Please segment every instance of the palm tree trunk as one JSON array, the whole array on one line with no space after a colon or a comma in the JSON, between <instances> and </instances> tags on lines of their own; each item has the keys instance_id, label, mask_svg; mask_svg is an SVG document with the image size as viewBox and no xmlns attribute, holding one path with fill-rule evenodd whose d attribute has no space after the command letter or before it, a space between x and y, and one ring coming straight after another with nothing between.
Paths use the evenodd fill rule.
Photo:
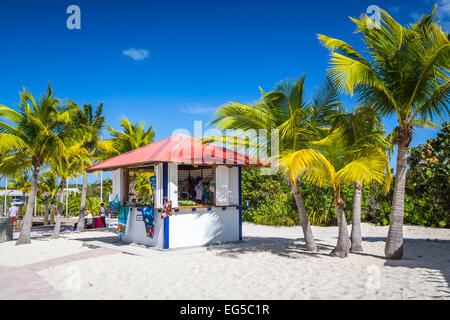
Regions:
<instances>
[{"instance_id":1,"label":"palm tree trunk","mask_svg":"<svg viewBox=\"0 0 450 320\"><path fill-rule=\"evenodd\" d=\"M23 221L21 232L17 241L15 245L27 244L31 244L31 237L32 217L34 206L36 199L37 183L40 169L40 165L33 165L33 174L31 184L31 188L28 200L26 214L25 212L25 217Z\"/></svg>"},{"instance_id":2,"label":"palm tree trunk","mask_svg":"<svg viewBox=\"0 0 450 320\"><path fill-rule=\"evenodd\" d=\"M67 180L63 177L61 177L60 190L59 200L58 205L58 209L56 217L56 221L51 238L55 239L59 238L61 223L61 216L63 207L64 195L65 181Z\"/></svg>"},{"instance_id":3,"label":"palm tree trunk","mask_svg":"<svg viewBox=\"0 0 450 320\"><path fill-rule=\"evenodd\" d=\"M310 225L309 221L304 204L301 192L300 191L298 185L298 180L296 184L291 183L291 186L293 193L297 206L299 214L300 222L302 228L306 244L307 250L310 251L318 251L318 250Z\"/></svg>"},{"instance_id":4,"label":"palm tree trunk","mask_svg":"<svg viewBox=\"0 0 450 320\"><path fill-rule=\"evenodd\" d=\"M362 245L361 222L361 196L362 184L359 182L355 182L354 187L353 207L352 214L352 219L351 242L351 247L350 251L355 252L359 252L363 251Z\"/></svg>"},{"instance_id":5,"label":"palm tree trunk","mask_svg":"<svg viewBox=\"0 0 450 320\"><path fill-rule=\"evenodd\" d=\"M335 207L338 225L338 239L337 244L330 254L332 256L337 256L342 258L346 257L349 251L350 245L350 241L348 233L347 224L343 208L344 202L340 195L338 191L334 191L335 203Z\"/></svg>"},{"instance_id":6,"label":"palm tree trunk","mask_svg":"<svg viewBox=\"0 0 450 320\"><path fill-rule=\"evenodd\" d=\"M398 144L397 160L393 198L391 210L391 216L389 229L385 249L385 255L387 259L401 259L403 256L403 232L402 232L404 212L404 204L405 190L407 166L407 161L409 146L409 144L401 141Z\"/></svg>"},{"instance_id":7,"label":"palm tree trunk","mask_svg":"<svg viewBox=\"0 0 450 320\"><path fill-rule=\"evenodd\" d=\"M44 205L44 225L48 225L49 207L49 206L47 202L45 202Z\"/></svg>"},{"instance_id":8,"label":"palm tree trunk","mask_svg":"<svg viewBox=\"0 0 450 320\"><path fill-rule=\"evenodd\" d=\"M55 223L55 207L52 203L50 206L50 225L54 225Z\"/></svg>"},{"instance_id":9,"label":"palm tree trunk","mask_svg":"<svg viewBox=\"0 0 450 320\"><path fill-rule=\"evenodd\" d=\"M79 232L83 230L84 229L85 215L86 201L88 182L88 175L87 171L84 172L83 183L81 198L80 207L79 217L77 225L77 231Z\"/></svg>"}]
</instances>

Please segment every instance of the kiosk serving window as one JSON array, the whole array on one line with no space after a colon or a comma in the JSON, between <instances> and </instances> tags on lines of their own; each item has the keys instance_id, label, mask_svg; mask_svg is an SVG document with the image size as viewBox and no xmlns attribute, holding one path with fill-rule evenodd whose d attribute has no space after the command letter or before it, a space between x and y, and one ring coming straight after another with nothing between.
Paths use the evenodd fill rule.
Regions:
<instances>
[{"instance_id":1,"label":"kiosk serving window","mask_svg":"<svg viewBox=\"0 0 450 320\"><path fill-rule=\"evenodd\" d=\"M215 170L211 167L196 167L188 165L178 165L178 202L179 206L215 205Z\"/></svg>"}]
</instances>

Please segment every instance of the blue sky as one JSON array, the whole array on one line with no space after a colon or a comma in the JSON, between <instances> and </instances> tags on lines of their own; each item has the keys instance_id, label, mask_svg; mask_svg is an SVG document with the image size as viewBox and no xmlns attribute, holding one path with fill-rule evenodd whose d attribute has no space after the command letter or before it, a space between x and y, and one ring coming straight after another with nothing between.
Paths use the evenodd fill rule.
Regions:
<instances>
[{"instance_id":1,"label":"blue sky","mask_svg":"<svg viewBox=\"0 0 450 320\"><path fill-rule=\"evenodd\" d=\"M347 18L365 13L369 5L377 5L391 13L402 24L414 21L421 13L428 13L434 4L432 0L384 1L372 0L308 1L304 0L290 1L217 0L197 1L78 1L40 1L0 0L0 103L10 106L18 104L18 92L25 86L37 97L43 93L49 80L57 96L63 99L69 98L79 104L103 102L107 123L118 129L121 117L126 116L132 121L144 121L156 130L156 140L169 136L175 128L184 128L193 131L193 120L200 120L205 124L210 121L215 108L229 101L247 103L259 99L259 86L268 91L279 81L286 78L295 78L307 72L307 92L311 93L324 79L329 57L328 51L319 44L315 34L321 33L347 41L359 50L363 51L363 44L358 35L353 34L354 24ZM66 25L67 7L74 4L81 8L81 30L69 30ZM444 28L450 29L450 0L441 0L439 12ZM413 146L424 142L435 135L437 131L425 130L416 135ZM386 119L385 124L390 131L395 125L394 121ZM354 102L348 97L343 97L349 110Z\"/></svg>"}]
</instances>

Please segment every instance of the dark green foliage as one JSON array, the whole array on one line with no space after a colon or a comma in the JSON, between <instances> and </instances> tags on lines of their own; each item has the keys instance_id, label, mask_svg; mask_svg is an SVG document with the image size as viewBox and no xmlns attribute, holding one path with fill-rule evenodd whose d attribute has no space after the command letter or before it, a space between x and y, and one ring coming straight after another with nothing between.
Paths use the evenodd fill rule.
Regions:
<instances>
[{"instance_id":1,"label":"dark green foliage","mask_svg":"<svg viewBox=\"0 0 450 320\"><path fill-rule=\"evenodd\" d=\"M273 175L262 176L259 170L242 171L242 196L244 209L243 212L243 220L253 222L260 224L275 225L290 225L299 224L299 218L296 209L295 201L292 194L291 189L284 176L280 173ZM247 211L247 201L249 201L249 208Z\"/></svg>"},{"instance_id":2,"label":"dark green foliage","mask_svg":"<svg viewBox=\"0 0 450 320\"><path fill-rule=\"evenodd\" d=\"M417 147L412 149L408 160L409 170L407 174L407 181L406 190L407 196L405 200L405 220L407 223L437 227L450 227L450 123L446 122L442 124L441 131L434 139L428 139L426 143Z\"/></svg>"},{"instance_id":3,"label":"dark green foliage","mask_svg":"<svg viewBox=\"0 0 450 320\"><path fill-rule=\"evenodd\" d=\"M450 123L446 122L435 139L428 139L427 143L411 149L410 156L408 160L409 169L407 175L404 222L406 224L433 227L450 228ZM261 224L274 225L299 225L299 219L297 209L290 186L284 176L280 173L268 176L261 176L259 170L242 171L243 220ZM328 226L337 224L331 190L318 188L301 182L300 188L311 225ZM363 186L362 195L362 221L382 225L389 225L394 183L393 181L390 190L387 194L382 193L380 185ZM345 209L346 218L350 224L353 199L353 186L342 186L341 195L346 204ZM247 200L249 200L249 208L247 211Z\"/></svg>"}]
</instances>

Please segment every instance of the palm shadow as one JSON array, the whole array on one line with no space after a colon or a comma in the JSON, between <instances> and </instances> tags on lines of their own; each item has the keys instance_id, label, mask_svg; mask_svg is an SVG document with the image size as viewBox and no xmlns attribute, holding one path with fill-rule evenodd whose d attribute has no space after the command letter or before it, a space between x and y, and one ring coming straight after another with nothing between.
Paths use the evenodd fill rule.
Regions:
<instances>
[{"instance_id":1,"label":"palm shadow","mask_svg":"<svg viewBox=\"0 0 450 320\"><path fill-rule=\"evenodd\" d=\"M385 266L396 267L404 267L414 269L424 269L423 271L426 275L423 280L436 283L438 290L442 292L442 295L434 298L449 298L450 292L450 240L446 240L419 238L404 238L404 253L402 259L394 260L387 259L383 256L372 255L364 252L353 253L353 254L368 255L381 258L385 260ZM363 237L363 242L386 242L386 237ZM441 281L443 277L445 281Z\"/></svg>"},{"instance_id":2,"label":"palm shadow","mask_svg":"<svg viewBox=\"0 0 450 320\"><path fill-rule=\"evenodd\" d=\"M242 241L232 243L217 245L212 245L207 247L207 251L214 251L217 255L237 258L239 254L246 253L269 253L283 257L295 259L302 257L310 257L319 258L322 256L329 256L329 252L335 247L325 243L318 239L315 240L319 250L315 252L308 251L302 238L297 239L274 237L249 237L244 237Z\"/></svg>"},{"instance_id":3,"label":"palm shadow","mask_svg":"<svg viewBox=\"0 0 450 320\"><path fill-rule=\"evenodd\" d=\"M395 260L387 260L385 264L386 266L395 267L405 267L413 269L423 269L424 277L424 281L436 283L435 287L443 294L434 298L449 298L450 294L450 240L440 240L436 239L432 240L428 239L404 239L404 254L403 259Z\"/></svg>"}]
</instances>

